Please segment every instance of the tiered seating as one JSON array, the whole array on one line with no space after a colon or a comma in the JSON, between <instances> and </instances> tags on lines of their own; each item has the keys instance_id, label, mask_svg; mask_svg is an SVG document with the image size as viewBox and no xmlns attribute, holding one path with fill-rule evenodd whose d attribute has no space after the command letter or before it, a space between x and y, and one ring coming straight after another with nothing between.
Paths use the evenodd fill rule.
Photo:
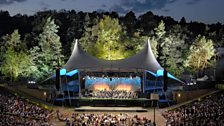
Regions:
<instances>
[{"instance_id":1,"label":"tiered seating","mask_svg":"<svg viewBox=\"0 0 224 126\"><path fill-rule=\"evenodd\" d=\"M50 112L51 111L42 108L36 105L32 104L25 100L24 100L17 96L13 95L6 91L2 90L1 89L0 96L0 121L0 126L31 126L29 125L35 126L39 125L50 126L49 120ZM4 122L3 120L4 118Z\"/></svg>"},{"instance_id":2,"label":"tiered seating","mask_svg":"<svg viewBox=\"0 0 224 126\"><path fill-rule=\"evenodd\" d=\"M172 125L173 126L179 126L183 125L190 126L223 126L224 124L224 93L218 93L213 96L209 96L205 98L194 102L184 106L179 107L174 110L167 111L163 113L163 115L166 119L166 125L168 126Z\"/></svg>"},{"instance_id":3,"label":"tiered seating","mask_svg":"<svg viewBox=\"0 0 224 126\"><path fill-rule=\"evenodd\" d=\"M146 118L147 117L142 117L142 118L137 115L133 116L130 116L127 114L122 113L118 114L95 114L81 113L83 114L73 113L70 118L70 116L61 114L58 110L57 115L58 119L65 122L65 126L77 125L78 126L153 126L152 121Z\"/></svg>"}]
</instances>

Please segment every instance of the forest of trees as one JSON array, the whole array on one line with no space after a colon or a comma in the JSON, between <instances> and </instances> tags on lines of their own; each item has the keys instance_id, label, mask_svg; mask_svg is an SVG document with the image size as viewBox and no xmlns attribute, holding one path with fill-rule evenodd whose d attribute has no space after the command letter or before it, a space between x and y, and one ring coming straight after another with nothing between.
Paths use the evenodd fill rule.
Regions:
<instances>
[{"instance_id":1,"label":"forest of trees","mask_svg":"<svg viewBox=\"0 0 224 126\"><path fill-rule=\"evenodd\" d=\"M38 12L34 15L30 16L17 14L17 15L11 17L7 11L0 11L0 60L1 66L0 68L2 77L12 81L19 81L20 78L32 77L38 80L42 80L50 75L54 72L57 65L63 66L69 58L75 39L78 39L83 49L89 53L99 58L110 60L122 59L137 53L143 46L145 42L149 39L151 43L153 52L159 62L162 66L166 67L169 72L178 77L184 72L190 72L198 77L203 75L203 71L207 68L213 68L217 59L216 49L220 47L224 47L224 25L220 23L212 24L206 24L198 22L186 22L184 17L179 21L175 21L173 18L154 15L151 11L137 17L132 11L123 16L119 16L116 12L93 12L89 13L85 12L67 11L63 10L59 11L50 10L48 11Z\"/></svg>"}]
</instances>

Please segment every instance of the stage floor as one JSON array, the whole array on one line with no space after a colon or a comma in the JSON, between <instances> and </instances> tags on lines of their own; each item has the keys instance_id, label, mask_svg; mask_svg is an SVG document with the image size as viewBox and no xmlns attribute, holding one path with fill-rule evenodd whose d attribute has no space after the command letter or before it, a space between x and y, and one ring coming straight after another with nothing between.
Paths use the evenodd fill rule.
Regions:
<instances>
[{"instance_id":1,"label":"stage floor","mask_svg":"<svg viewBox=\"0 0 224 126\"><path fill-rule=\"evenodd\" d=\"M89 111L96 112L96 111L109 112L147 112L148 110L141 107L98 107L86 106L82 106L74 109L76 110L74 111L87 111L85 112Z\"/></svg>"}]
</instances>

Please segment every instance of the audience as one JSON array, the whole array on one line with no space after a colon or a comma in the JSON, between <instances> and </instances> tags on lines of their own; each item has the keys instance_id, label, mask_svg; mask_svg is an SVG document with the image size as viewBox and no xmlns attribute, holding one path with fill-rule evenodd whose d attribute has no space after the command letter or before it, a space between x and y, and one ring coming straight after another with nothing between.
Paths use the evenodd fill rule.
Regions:
<instances>
[{"instance_id":1,"label":"audience","mask_svg":"<svg viewBox=\"0 0 224 126\"><path fill-rule=\"evenodd\" d=\"M224 126L224 93L218 93L193 102L187 105L184 105L176 109L167 111L162 114L166 120L166 126ZM0 91L0 126L54 126L49 122L50 111L42 108L16 96L4 91ZM123 113L117 114L99 114L77 113L73 113L70 118L67 114L62 115L58 110L57 113L57 118L65 123L65 126L153 126L152 121L144 117L142 119L137 115L133 116L133 117ZM121 90L117 90L109 91L104 90L102 91L94 91L92 94L93 97L98 98L117 98L122 99L131 98L135 98L137 97L135 93L130 91Z\"/></svg>"},{"instance_id":2,"label":"audience","mask_svg":"<svg viewBox=\"0 0 224 126\"><path fill-rule=\"evenodd\" d=\"M109 90L111 91L105 90L96 90L92 92L92 97L97 98L111 98L124 99L137 98L137 97L136 93L132 91L120 90Z\"/></svg>"},{"instance_id":3,"label":"audience","mask_svg":"<svg viewBox=\"0 0 224 126\"><path fill-rule=\"evenodd\" d=\"M38 120L27 118L17 116L13 115L6 115L0 114L0 120L1 118L0 125L1 126L53 126L51 125L47 122L46 122L43 120Z\"/></svg>"},{"instance_id":4,"label":"audience","mask_svg":"<svg viewBox=\"0 0 224 126\"><path fill-rule=\"evenodd\" d=\"M70 118L65 113L65 116L64 116L57 111L57 115L59 120L65 122L65 126L153 126L151 120L149 120L146 118L145 117L141 118L136 115L133 117L128 116L128 114L121 113L116 115L117 114L90 114L84 113L80 114L76 113L73 113Z\"/></svg>"},{"instance_id":5,"label":"audience","mask_svg":"<svg viewBox=\"0 0 224 126\"><path fill-rule=\"evenodd\" d=\"M207 97L201 100L197 101L194 102L186 106L181 106L181 107L174 110L168 111L164 113L163 114L163 115L166 119L167 122L166 123L167 126L200 126L224 126L224 94L222 93L223 94L218 94L214 96Z\"/></svg>"},{"instance_id":6,"label":"audience","mask_svg":"<svg viewBox=\"0 0 224 126\"><path fill-rule=\"evenodd\" d=\"M0 121L0 126L50 126L49 119L50 114L51 112L50 111L37 106L37 105L32 104L27 101L20 98L7 92L3 91L1 91L0 94L0 119L3 121Z\"/></svg>"}]
</instances>

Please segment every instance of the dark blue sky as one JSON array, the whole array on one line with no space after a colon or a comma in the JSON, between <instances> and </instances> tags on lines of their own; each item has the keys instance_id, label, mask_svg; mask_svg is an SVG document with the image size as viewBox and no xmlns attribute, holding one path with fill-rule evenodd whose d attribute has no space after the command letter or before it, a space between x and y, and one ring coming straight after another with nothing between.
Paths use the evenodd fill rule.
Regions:
<instances>
[{"instance_id":1,"label":"dark blue sky","mask_svg":"<svg viewBox=\"0 0 224 126\"><path fill-rule=\"evenodd\" d=\"M77 11L86 11L90 12L95 11L115 11L122 15L130 11L131 10L136 13L137 16L146 12L147 11L152 11L154 14L166 16L170 16L179 21L183 15L187 21L200 21L206 23L214 23L219 22L224 23L224 0L0 0L0 9L9 11L12 16L18 13L25 14L33 14L38 11L43 10L54 9L58 10L63 9L69 10L73 9Z\"/></svg>"}]
</instances>

